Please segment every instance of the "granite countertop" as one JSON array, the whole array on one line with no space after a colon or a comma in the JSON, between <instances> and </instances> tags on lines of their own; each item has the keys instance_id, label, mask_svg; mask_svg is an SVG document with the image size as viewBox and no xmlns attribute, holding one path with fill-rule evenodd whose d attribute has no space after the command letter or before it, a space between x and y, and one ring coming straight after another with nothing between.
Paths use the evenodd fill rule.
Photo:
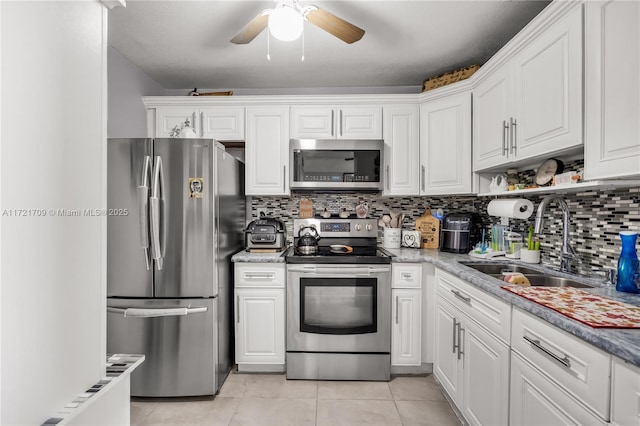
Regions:
<instances>
[{"instance_id":1,"label":"granite countertop","mask_svg":"<svg viewBox=\"0 0 640 426\"><path fill-rule=\"evenodd\" d=\"M464 265L462 262L488 263L505 262L505 258L494 260L485 260L471 257L465 254L455 254L443 252L436 249L411 249L407 248L393 249L384 248L393 256L392 263L429 263L450 273L506 302L534 315L591 344L630 363L640 367L640 329L615 329L593 328L563 315L551 309L526 299L501 288L504 282ZM635 306L640 307L640 295L616 292L615 288L603 286L603 281L573 276L539 265L526 264L516 260L506 259L507 262L518 264L557 276L569 278L596 286L597 287L580 289ZM233 262L266 262L283 263L290 248L282 252L274 253L251 253L243 251L231 257Z\"/></svg>"},{"instance_id":2,"label":"granite countertop","mask_svg":"<svg viewBox=\"0 0 640 426\"><path fill-rule=\"evenodd\" d=\"M393 262L423 262L430 263L503 300L550 323L575 336L607 352L635 365L640 367L640 329L616 329L594 328L563 315L551 309L514 294L501 288L505 283L466 266L462 262L488 263L505 262L504 258L496 260L485 260L471 257L467 255L446 253L435 250L421 249L400 249L384 249L394 255ZM555 276L562 276L597 286L593 288L580 288L582 290L628 304L633 306L640 307L640 295L617 292L614 287L604 286L602 280L596 280L565 274L541 265L532 265L508 259L509 263L520 264L529 268L537 269Z\"/></svg>"}]
</instances>

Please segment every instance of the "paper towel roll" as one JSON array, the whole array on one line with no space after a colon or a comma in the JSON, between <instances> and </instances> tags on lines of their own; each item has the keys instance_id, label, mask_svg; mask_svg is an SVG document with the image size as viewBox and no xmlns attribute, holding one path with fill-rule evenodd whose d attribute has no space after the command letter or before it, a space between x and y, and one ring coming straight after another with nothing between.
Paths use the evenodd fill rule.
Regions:
<instances>
[{"instance_id":1,"label":"paper towel roll","mask_svg":"<svg viewBox=\"0 0 640 426\"><path fill-rule=\"evenodd\" d=\"M522 219L527 219L532 215L534 208L532 202L526 199L496 199L489 202L487 209L488 215L492 216Z\"/></svg>"}]
</instances>

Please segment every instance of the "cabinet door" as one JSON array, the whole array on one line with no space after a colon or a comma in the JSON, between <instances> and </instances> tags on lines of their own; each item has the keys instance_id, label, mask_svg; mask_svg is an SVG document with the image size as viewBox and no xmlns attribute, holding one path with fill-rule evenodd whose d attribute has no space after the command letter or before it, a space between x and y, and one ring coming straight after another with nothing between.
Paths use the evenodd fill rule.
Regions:
<instances>
[{"instance_id":1,"label":"cabinet door","mask_svg":"<svg viewBox=\"0 0 640 426\"><path fill-rule=\"evenodd\" d=\"M458 354L457 350L458 344L458 324L462 317L461 313L455 308L441 297L436 296L435 328L434 373L440 383L449 395L458 406L461 402L462 398L462 372L459 366Z\"/></svg>"},{"instance_id":2,"label":"cabinet door","mask_svg":"<svg viewBox=\"0 0 640 426\"><path fill-rule=\"evenodd\" d=\"M640 417L640 368L629 364L620 359L613 357L612 369L611 420L611 424L626 425L637 424Z\"/></svg>"},{"instance_id":3,"label":"cabinet door","mask_svg":"<svg viewBox=\"0 0 640 426\"><path fill-rule=\"evenodd\" d=\"M420 126L421 130L420 139L420 195L426 195L472 193L471 148L471 95L467 93L423 104L420 108Z\"/></svg>"},{"instance_id":4,"label":"cabinet door","mask_svg":"<svg viewBox=\"0 0 640 426\"><path fill-rule=\"evenodd\" d=\"M462 413L470 424L487 425L507 425L509 410L509 347L504 343L498 340L472 321L467 320L463 327L463 344L461 350L464 354L463 359L463 396Z\"/></svg>"},{"instance_id":5,"label":"cabinet door","mask_svg":"<svg viewBox=\"0 0 640 426\"><path fill-rule=\"evenodd\" d=\"M336 139L336 127L335 125L337 112L335 108L327 107L291 107L291 138L298 139Z\"/></svg>"},{"instance_id":6,"label":"cabinet door","mask_svg":"<svg viewBox=\"0 0 640 426\"><path fill-rule=\"evenodd\" d=\"M245 147L246 175L246 195L289 195L288 167L289 159L289 110L285 107L253 107L246 110L247 133Z\"/></svg>"},{"instance_id":7,"label":"cabinet door","mask_svg":"<svg viewBox=\"0 0 640 426\"><path fill-rule=\"evenodd\" d=\"M640 174L640 72L640 2L617 0L613 1L586 1L585 54L585 164L584 173L586 179L614 178Z\"/></svg>"},{"instance_id":8,"label":"cabinet door","mask_svg":"<svg viewBox=\"0 0 640 426\"><path fill-rule=\"evenodd\" d=\"M606 424L603 420L593 414L580 404L565 391L547 378L530 364L515 353L511 352L511 383L510 418L509 425L529 425L533 426L546 425L602 425Z\"/></svg>"},{"instance_id":9,"label":"cabinet door","mask_svg":"<svg viewBox=\"0 0 640 426\"><path fill-rule=\"evenodd\" d=\"M503 65L501 69L496 70L493 74L477 86L473 93L473 142L474 170L479 171L505 164L510 161L507 144L509 127L507 127L511 109L510 100L511 92L510 88L509 65Z\"/></svg>"},{"instance_id":10,"label":"cabinet door","mask_svg":"<svg viewBox=\"0 0 640 426\"><path fill-rule=\"evenodd\" d=\"M337 139L382 139L382 107L376 107L348 106L350 107L340 107L338 110L338 130Z\"/></svg>"},{"instance_id":11,"label":"cabinet door","mask_svg":"<svg viewBox=\"0 0 640 426\"><path fill-rule=\"evenodd\" d=\"M236 289L236 308L235 317L236 343L235 347L236 363L283 364L285 357L285 305L283 289Z\"/></svg>"},{"instance_id":12,"label":"cabinet door","mask_svg":"<svg viewBox=\"0 0 640 426\"><path fill-rule=\"evenodd\" d=\"M155 137L162 138L170 137L170 133L176 125L179 129L188 119L190 124L196 132L196 134L200 134L199 114L197 108L185 107L181 108L156 108L156 128Z\"/></svg>"},{"instance_id":13,"label":"cabinet door","mask_svg":"<svg viewBox=\"0 0 640 426\"><path fill-rule=\"evenodd\" d=\"M223 141L243 141L245 138L245 112L243 107L212 107L208 108L204 108L200 110L201 129L200 135L204 138L210 138Z\"/></svg>"},{"instance_id":14,"label":"cabinet door","mask_svg":"<svg viewBox=\"0 0 640 426\"><path fill-rule=\"evenodd\" d=\"M383 195L391 196L398 195L418 195L419 191L418 184L419 140L419 126L418 107L414 105L406 105L404 106L392 106L384 108L384 140L385 144L384 159L384 184Z\"/></svg>"},{"instance_id":15,"label":"cabinet door","mask_svg":"<svg viewBox=\"0 0 640 426\"><path fill-rule=\"evenodd\" d=\"M513 60L514 86L514 109L509 150L509 154L520 160L582 145L582 83L582 7L580 5L522 50Z\"/></svg>"},{"instance_id":16,"label":"cabinet door","mask_svg":"<svg viewBox=\"0 0 640 426\"><path fill-rule=\"evenodd\" d=\"M391 365L407 366L408 365L417 366L421 365L421 297L422 291L419 289L396 289L392 290L393 297L392 316L393 320L392 335Z\"/></svg>"}]
</instances>

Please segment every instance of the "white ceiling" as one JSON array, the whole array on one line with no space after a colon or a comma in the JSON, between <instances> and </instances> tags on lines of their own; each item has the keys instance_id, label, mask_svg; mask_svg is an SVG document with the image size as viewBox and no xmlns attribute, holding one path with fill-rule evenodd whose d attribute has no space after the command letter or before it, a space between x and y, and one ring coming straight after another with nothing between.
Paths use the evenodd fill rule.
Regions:
<instances>
[{"instance_id":1,"label":"white ceiling","mask_svg":"<svg viewBox=\"0 0 640 426\"><path fill-rule=\"evenodd\" d=\"M167 89L209 88L223 90L246 89L289 89L296 88L420 86L425 78L475 63L483 64L547 5L549 1L389 1L367 0L301 1L302 5L314 4L366 30L363 39L350 45L306 22L304 41L304 62L300 61L302 41L284 42L271 38L271 61L267 60L267 29L247 45L235 45L228 41L262 10L273 7L273 0L253 1L246 0L224 1L153 1L127 0L127 7L111 9L109 19L109 44Z\"/></svg>"}]
</instances>

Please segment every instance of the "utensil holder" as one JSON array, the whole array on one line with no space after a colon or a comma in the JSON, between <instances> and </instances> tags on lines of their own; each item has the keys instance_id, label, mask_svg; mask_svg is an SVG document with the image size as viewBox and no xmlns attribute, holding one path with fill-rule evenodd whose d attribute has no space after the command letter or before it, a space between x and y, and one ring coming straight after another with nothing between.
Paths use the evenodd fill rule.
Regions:
<instances>
[{"instance_id":1,"label":"utensil holder","mask_svg":"<svg viewBox=\"0 0 640 426\"><path fill-rule=\"evenodd\" d=\"M521 248L520 251L520 260L526 263L528 263L535 264L540 263L540 250L531 250L523 248Z\"/></svg>"},{"instance_id":2,"label":"utensil holder","mask_svg":"<svg viewBox=\"0 0 640 426\"><path fill-rule=\"evenodd\" d=\"M402 232L401 228L384 228L383 241L383 248L400 248L401 242L401 236Z\"/></svg>"}]
</instances>

